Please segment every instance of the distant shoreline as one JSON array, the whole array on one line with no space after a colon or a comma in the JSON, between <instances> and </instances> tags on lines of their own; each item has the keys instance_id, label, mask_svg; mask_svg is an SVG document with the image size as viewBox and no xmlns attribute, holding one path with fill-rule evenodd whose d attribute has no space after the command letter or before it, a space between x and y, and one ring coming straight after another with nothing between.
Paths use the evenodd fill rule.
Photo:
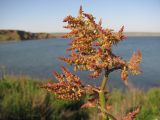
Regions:
<instances>
[{"instance_id":1,"label":"distant shoreline","mask_svg":"<svg viewBox=\"0 0 160 120\"><path fill-rule=\"evenodd\" d=\"M160 36L160 32L125 32L125 35L128 36L152 36L159 37Z\"/></svg>"},{"instance_id":2,"label":"distant shoreline","mask_svg":"<svg viewBox=\"0 0 160 120\"><path fill-rule=\"evenodd\" d=\"M125 32L123 33L127 36L154 36L157 37L155 36L159 37L160 36L160 32ZM55 35L57 37L61 37L65 34L67 33L62 32L59 32L55 33L49 33Z\"/></svg>"},{"instance_id":3,"label":"distant shoreline","mask_svg":"<svg viewBox=\"0 0 160 120\"><path fill-rule=\"evenodd\" d=\"M125 32L123 33L127 36L154 36L157 37L155 36L159 37L160 36L160 32ZM55 33L50 33L58 37L61 37L65 34L67 33L61 32L57 33L59 32Z\"/></svg>"},{"instance_id":4,"label":"distant shoreline","mask_svg":"<svg viewBox=\"0 0 160 120\"><path fill-rule=\"evenodd\" d=\"M28 32L20 30L0 30L0 42L3 41L23 41L35 39L39 40L40 39L45 39L58 38L62 38L62 36L66 33L61 32L57 33L59 32L55 33L44 33L46 32L36 33ZM133 36L141 37L139 36L145 37L146 35L146 37L150 36L151 37L158 37L160 36L160 32L125 32L124 34L129 37L131 36L135 37Z\"/></svg>"},{"instance_id":5,"label":"distant shoreline","mask_svg":"<svg viewBox=\"0 0 160 120\"><path fill-rule=\"evenodd\" d=\"M46 32L36 33L28 32L20 30L0 30L0 41L23 41L35 39L39 40L40 39L46 39L57 38L61 38L63 34L64 33L44 33Z\"/></svg>"},{"instance_id":6,"label":"distant shoreline","mask_svg":"<svg viewBox=\"0 0 160 120\"><path fill-rule=\"evenodd\" d=\"M125 32L124 34L127 36L152 36L159 37L160 36L160 32ZM53 34L56 36L58 35L58 37L61 37L65 34L67 33L63 33L59 32L60 33L50 33Z\"/></svg>"}]
</instances>

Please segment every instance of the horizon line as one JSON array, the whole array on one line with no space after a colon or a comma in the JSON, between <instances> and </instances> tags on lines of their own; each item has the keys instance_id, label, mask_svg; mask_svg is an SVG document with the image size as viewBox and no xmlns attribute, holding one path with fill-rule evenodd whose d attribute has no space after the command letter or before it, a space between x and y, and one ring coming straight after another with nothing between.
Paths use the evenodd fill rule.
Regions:
<instances>
[{"instance_id":1,"label":"horizon line","mask_svg":"<svg viewBox=\"0 0 160 120\"><path fill-rule=\"evenodd\" d=\"M17 29L0 29L1 30L8 30L19 31L23 31L33 33L69 33L64 31L48 32L42 31L38 32L34 32L29 30ZM124 33L160 33L160 31L154 31L156 32L150 31L127 31L125 32L124 30Z\"/></svg>"}]
</instances>

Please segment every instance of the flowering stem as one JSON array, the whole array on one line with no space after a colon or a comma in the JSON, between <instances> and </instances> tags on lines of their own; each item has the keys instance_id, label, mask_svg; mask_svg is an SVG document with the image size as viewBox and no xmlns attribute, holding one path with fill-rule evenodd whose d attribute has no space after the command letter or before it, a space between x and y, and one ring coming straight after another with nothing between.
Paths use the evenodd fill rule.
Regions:
<instances>
[{"instance_id":1,"label":"flowering stem","mask_svg":"<svg viewBox=\"0 0 160 120\"><path fill-rule=\"evenodd\" d=\"M106 84L108 80L108 75L109 75L106 71L105 74L100 87L101 90L104 90L106 86Z\"/></svg>"},{"instance_id":2,"label":"flowering stem","mask_svg":"<svg viewBox=\"0 0 160 120\"><path fill-rule=\"evenodd\" d=\"M105 110L106 103L104 89L105 91L106 84L108 80L108 75L109 75L106 71L100 87L99 95L99 99L101 110ZM107 120L108 117L107 117L105 112L102 111L103 114L102 119L103 120Z\"/></svg>"}]
</instances>

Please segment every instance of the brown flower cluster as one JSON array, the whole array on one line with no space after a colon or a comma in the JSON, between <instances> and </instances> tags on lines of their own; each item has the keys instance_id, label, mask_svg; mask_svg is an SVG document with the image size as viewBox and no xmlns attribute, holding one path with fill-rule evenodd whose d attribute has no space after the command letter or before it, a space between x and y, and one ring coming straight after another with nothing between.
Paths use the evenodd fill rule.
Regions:
<instances>
[{"instance_id":1,"label":"brown flower cluster","mask_svg":"<svg viewBox=\"0 0 160 120\"><path fill-rule=\"evenodd\" d=\"M69 100L77 100L86 92L83 89L84 86L81 83L81 81L79 77L75 75L74 75L70 72L65 67L61 67L62 70L64 74L59 74L56 72L54 72L54 74L58 81L58 83L49 83L42 86L42 88L43 88L56 94L58 99Z\"/></svg>"},{"instance_id":2,"label":"brown flower cluster","mask_svg":"<svg viewBox=\"0 0 160 120\"><path fill-rule=\"evenodd\" d=\"M141 72L139 65L142 59L142 56L140 51L138 50L136 54L136 52L134 53L133 54L129 62L128 68L129 66L129 68L132 72L132 73L136 75L136 74L140 74Z\"/></svg>"},{"instance_id":3,"label":"brown flower cluster","mask_svg":"<svg viewBox=\"0 0 160 120\"><path fill-rule=\"evenodd\" d=\"M69 38L73 38L73 39L70 44L70 47L66 50L71 51L70 54L69 58L60 57L60 59L68 63L69 64L74 66L74 70L85 70L94 71L89 75L94 78L99 76L102 72L104 70L108 72L109 73L115 70L120 69L122 70L121 75L122 80L127 80L128 72L128 70L132 70L130 71L134 73L139 73L139 66L141 55L139 50L137 54L135 52L129 62L129 63L118 56L115 55L112 51L112 46L123 40L124 40L125 36L124 37L123 31L124 27L123 27L117 32L113 32L112 30L108 29L103 29L101 25L102 25L102 20L100 20L98 24L97 22L96 24L95 19L91 14L84 13L82 9L82 7L80 7L79 14L77 17L68 16L63 20L68 23L68 25L64 27L71 30L72 31L64 36L64 37Z\"/></svg>"}]
</instances>

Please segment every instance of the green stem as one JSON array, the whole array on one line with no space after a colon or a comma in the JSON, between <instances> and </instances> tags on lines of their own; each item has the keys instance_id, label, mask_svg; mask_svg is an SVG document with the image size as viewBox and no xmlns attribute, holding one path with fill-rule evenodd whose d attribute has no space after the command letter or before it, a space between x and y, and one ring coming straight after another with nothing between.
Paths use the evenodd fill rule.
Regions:
<instances>
[{"instance_id":1,"label":"green stem","mask_svg":"<svg viewBox=\"0 0 160 120\"><path fill-rule=\"evenodd\" d=\"M105 110L106 104L105 95L104 91L106 86L106 84L108 80L108 75L106 72L105 74L101 84L99 94L99 99L101 110ZM108 117L104 111L100 111L102 112L102 120L107 120Z\"/></svg>"},{"instance_id":2,"label":"green stem","mask_svg":"<svg viewBox=\"0 0 160 120\"><path fill-rule=\"evenodd\" d=\"M105 74L100 87L101 90L104 90L106 86L106 84L108 80L108 74L107 73Z\"/></svg>"},{"instance_id":3,"label":"green stem","mask_svg":"<svg viewBox=\"0 0 160 120\"><path fill-rule=\"evenodd\" d=\"M106 100L105 102L105 96L103 91L99 91L99 100L102 114L102 120L106 120L107 118L106 114L102 111L105 109Z\"/></svg>"}]
</instances>

